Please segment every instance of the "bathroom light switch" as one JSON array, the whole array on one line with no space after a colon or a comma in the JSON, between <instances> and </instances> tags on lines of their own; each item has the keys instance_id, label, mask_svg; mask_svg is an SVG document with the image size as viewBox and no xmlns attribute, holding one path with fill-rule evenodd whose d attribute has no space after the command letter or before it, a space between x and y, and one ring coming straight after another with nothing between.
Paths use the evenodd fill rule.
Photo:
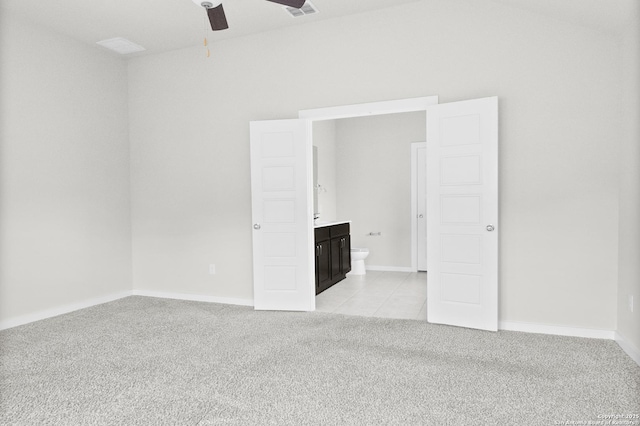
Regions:
<instances>
[{"instance_id":1,"label":"bathroom light switch","mask_svg":"<svg viewBox=\"0 0 640 426\"><path fill-rule=\"evenodd\" d=\"M209 264L209 274L212 275L216 274L216 269L215 264Z\"/></svg>"}]
</instances>

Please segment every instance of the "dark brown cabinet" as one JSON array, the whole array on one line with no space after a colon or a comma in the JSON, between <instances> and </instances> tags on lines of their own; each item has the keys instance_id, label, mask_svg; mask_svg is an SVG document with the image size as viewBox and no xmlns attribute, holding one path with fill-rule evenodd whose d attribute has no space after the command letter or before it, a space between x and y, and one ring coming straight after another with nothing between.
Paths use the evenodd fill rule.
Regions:
<instances>
[{"instance_id":1,"label":"dark brown cabinet","mask_svg":"<svg viewBox=\"0 0 640 426\"><path fill-rule=\"evenodd\" d=\"M316 294L318 294L345 278L346 274L351 270L349 223L335 225L315 228L315 253L316 259L315 263L316 273Z\"/></svg>"}]
</instances>

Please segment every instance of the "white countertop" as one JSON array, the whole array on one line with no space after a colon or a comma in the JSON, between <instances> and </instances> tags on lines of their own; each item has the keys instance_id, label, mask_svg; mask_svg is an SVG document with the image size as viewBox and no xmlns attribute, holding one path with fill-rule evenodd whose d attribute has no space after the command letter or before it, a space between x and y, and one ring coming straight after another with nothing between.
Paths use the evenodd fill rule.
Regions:
<instances>
[{"instance_id":1,"label":"white countertop","mask_svg":"<svg viewBox=\"0 0 640 426\"><path fill-rule=\"evenodd\" d=\"M349 220L345 220L341 221L318 221L314 222L314 228L317 228L330 226L347 223L351 223L351 221Z\"/></svg>"}]
</instances>

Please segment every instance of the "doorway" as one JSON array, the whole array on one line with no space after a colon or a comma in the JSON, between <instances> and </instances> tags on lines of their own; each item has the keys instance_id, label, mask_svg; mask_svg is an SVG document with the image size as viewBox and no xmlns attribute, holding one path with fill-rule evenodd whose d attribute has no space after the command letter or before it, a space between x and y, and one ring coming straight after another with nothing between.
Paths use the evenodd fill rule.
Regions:
<instances>
[{"instance_id":1,"label":"doorway","mask_svg":"<svg viewBox=\"0 0 640 426\"><path fill-rule=\"evenodd\" d=\"M351 221L351 246L368 250L369 254L366 260L367 270L406 272L416 272L415 255L416 246L420 239L414 234L416 223L414 185L424 191L426 181L424 164L416 171L412 153L415 142L426 139L426 122L424 112L399 113L313 122L314 168L314 186L316 190L314 194L314 211L320 223ZM423 228L426 224L425 201L423 196L420 202ZM421 159L425 159L424 142Z\"/></svg>"},{"instance_id":2,"label":"doorway","mask_svg":"<svg viewBox=\"0 0 640 426\"><path fill-rule=\"evenodd\" d=\"M413 111L425 111L427 119L427 142L429 151L427 169L428 201L427 215L430 282L428 286L428 322L497 331L498 294L498 104L496 97L437 104L437 97L429 97L301 111L298 120L251 121L253 251L254 255L254 304L256 309L287 310L315 310L313 275L313 216L312 151L311 122L331 119Z\"/></svg>"},{"instance_id":3,"label":"doorway","mask_svg":"<svg viewBox=\"0 0 640 426\"><path fill-rule=\"evenodd\" d=\"M316 296L316 311L351 315L420 320L426 320L426 273L418 274L414 265L416 239L414 206L416 179L425 181L418 187L423 191L426 184L425 168L425 143L421 142L423 162L417 171L413 153L416 141L423 141L426 137L426 125L424 111L328 120L313 123L313 146L317 161L314 165L315 186L319 189L315 211L321 222L351 221L351 235L352 247L366 248L370 253L366 261L367 270L365 275L347 274L346 278ZM422 226L426 225L423 196L421 206L423 215Z\"/></svg>"}]
</instances>

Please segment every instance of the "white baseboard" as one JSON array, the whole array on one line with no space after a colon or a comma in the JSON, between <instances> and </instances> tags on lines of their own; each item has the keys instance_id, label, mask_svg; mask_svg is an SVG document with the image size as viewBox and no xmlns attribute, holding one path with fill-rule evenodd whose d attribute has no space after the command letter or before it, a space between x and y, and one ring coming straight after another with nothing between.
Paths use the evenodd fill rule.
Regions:
<instances>
[{"instance_id":1,"label":"white baseboard","mask_svg":"<svg viewBox=\"0 0 640 426\"><path fill-rule=\"evenodd\" d=\"M626 338L618 332L616 330L615 335L615 340L622 349L640 366L640 350L636 347Z\"/></svg>"},{"instance_id":2,"label":"white baseboard","mask_svg":"<svg viewBox=\"0 0 640 426\"><path fill-rule=\"evenodd\" d=\"M4 320L0 322L0 330L11 328L37 321L53 317L72 312L78 310L110 302L126 297L131 296L131 291L124 291L101 297L89 299L84 301L65 305L58 307Z\"/></svg>"},{"instance_id":3,"label":"white baseboard","mask_svg":"<svg viewBox=\"0 0 640 426\"><path fill-rule=\"evenodd\" d=\"M133 290L133 295L152 297L168 299L172 299L204 302L217 303L246 306L254 306L254 301L251 299L229 298L224 297L208 296L192 294L165 292L161 292L146 290Z\"/></svg>"},{"instance_id":4,"label":"white baseboard","mask_svg":"<svg viewBox=\"0 0 640 426\"><path fill-rule=\"evenodd\" d=\"M592 338L614 340L615 335L615 331L611 330L597 329L581 328L528 323L521 322L499 321L499 330L518 331L532 333L555 335L577 337Z\"/></svg>"},{"instance_id":5,"label":"white baseboard","mask_svg":"<svg viewBox=\"0 0 640 426\"><path fill-rule=\"evenodd\" d=\"M66 305L0 321L0 330L8 329L33 322L53 317L120 299L134 295L171 299L186 300L208 302L247 306L254 306L253 300L249 299L230 298L177 293L160 292L141 290L134 290L132 291L125 291Z\"/></svg>"},{"instance_id":6,"label":"white baseboard","mask_svg":"<svg viewBox=\"0 0 640 426\"><path fill-rule=\"evenodd\" d=\"M378 271L399 272L414 272L413 268L411 267L404 267L388 266L366 265L365 266L365 270Z\"/></svg>"}]
</instances>

